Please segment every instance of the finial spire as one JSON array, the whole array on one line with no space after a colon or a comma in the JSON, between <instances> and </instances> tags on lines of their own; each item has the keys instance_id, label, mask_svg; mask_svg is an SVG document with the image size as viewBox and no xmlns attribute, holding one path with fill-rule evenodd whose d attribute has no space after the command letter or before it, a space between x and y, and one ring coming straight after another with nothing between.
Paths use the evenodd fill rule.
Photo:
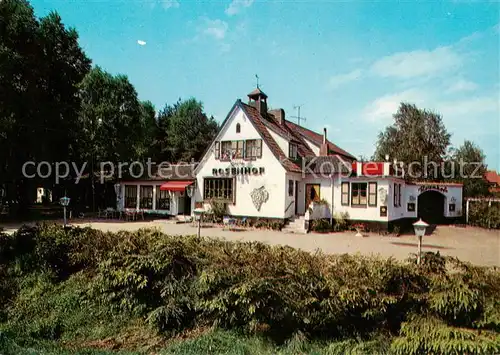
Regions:
<instances>
[{"instance_id":1,"label":"finial spire","mask_svg":"<svg viewBox=\"0 0 500 355\"><path fill-rule=\"evenodd\" d=\"M255 75L256 79L256 87L259 88L259 77L256 73Z\"/></svg>"}]
</instances>

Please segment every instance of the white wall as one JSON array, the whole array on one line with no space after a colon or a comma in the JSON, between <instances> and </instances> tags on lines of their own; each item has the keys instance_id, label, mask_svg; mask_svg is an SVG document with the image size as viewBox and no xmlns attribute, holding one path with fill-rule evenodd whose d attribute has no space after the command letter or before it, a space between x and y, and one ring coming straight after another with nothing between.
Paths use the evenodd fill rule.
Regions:
<instances>
[{"instance_id":1,"label":"white wall","mask_svg":"<svg viewBox=\"0 0 500 355\"><path fill-rule=\"evenodd\" d=\"M306 138L302 136L304 139L304 140L306 143L314 153L317 156L319 156L320 152L320 147L319 147Z\"/></svg>"},{"instance_id":2,"label":"white wall","mask_svg":"<svg viewBox=\"0 0 500 355\"><path fill-rule=\"evenodd\" d=\"M282 150L286 157L289 157L289 142L285 139L273 131L269 129L268 130L269 132L272 137L277 143L281 150Z\"/></svg>"},{"instance_id":3,"label":"white wall","mask_svg":"<svg viewBox=\"0 0 500 355\"><path fill-rule=\"evenodd\" d=\"M388 190L388 185L389 183L387 179L355 179L357 180L346 178L336 178L334 185L334 213L343 213L347 212L349 215L349 219L353 220L374 221L387 222L389 218L390 209L392 201L388 196L387 200L388 212L388 217L380 217L380 206L381 206L379 190L381 188ZM341 183L344 182L367 182L377 181L377 205L375 206L358 207L344 206L341 203ZM349 193L349 204L351 199L351 190Z\"/></svg>"},{"instance_id":4,"label":"white wall","mask_svg":"<svg viewBox=\"0 0 500 355\"><path fill-rule=\"evenodd\" d=\"M245 216L271 218L285 218L284 214L285 208L285 195L287 194L286 177L285 170L264 142L262 143L262 157L252 162L244 162L244 167L253 166L258 168L263 167L266 171L261 175L242 175L236 176L234 188L235 190L235 203L228 205L228 214L238 216ZM260 135L242 111L238 108L228 120L225 126L219 134L217 140L221 141L226 140L262 139ZM214 177L212 169L224 169L232 166L228 162L224 162L215 159L215 153L213 149L210 149L197 169L197 173L196 177L197 181L194 197L195 201L203 201L203 182L205 177ZM264 186L269 195L268 201L262 205L260 211L257 210L253 203L250 195L253 190ZM236 124L239 123L241 128L241 133L236 133ZM209 208L206 204L204 208Z\"/></svg>"}]
</instances>

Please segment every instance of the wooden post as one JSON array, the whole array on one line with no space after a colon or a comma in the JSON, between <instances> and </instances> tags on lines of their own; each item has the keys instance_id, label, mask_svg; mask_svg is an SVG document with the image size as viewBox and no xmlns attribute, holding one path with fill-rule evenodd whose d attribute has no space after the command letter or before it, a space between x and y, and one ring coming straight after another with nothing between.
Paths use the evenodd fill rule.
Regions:
<instances>
[{"instance_id":1,"label":"wooden post","mask_svg":"<svg viewBox=\"0 0 500 355\"><path fill-rule=\"evenodd\" d=\"M491 207L491 199L488 204L488 229L490 229L491 225L490 211Z\"/></svg>"},{"instance_id":2,"label":"wooden post","mask_svg":"<svg viewBox=\"0 0 500 355\"><path fill-rule=\"evenodd\" d=\"M469 204L470 200L468 198L466 201L466 225L468 224L469 220Z\"/></svg>"},{"instance_id":3,"label":"wooden post","mask_svg":"<svg viewBox=\"0 0 500 355\"><path fill-rule=\"evenodd\" d=\"M422 241L422 236L419 236L418 244L418 248L417 263L419 266L421 263L421 257Z\"/></svg>"},{"instance_id":4,"label":"wooden post","mask_svg":"<svg viewBox=\"0 0 500 355\"><path fill-rule=\"evenodd\" d=\"M198 226L198 232L197 234L199 238L201 234L201 226L202 214L199 215Z\"/></svg>"}]
</instances>

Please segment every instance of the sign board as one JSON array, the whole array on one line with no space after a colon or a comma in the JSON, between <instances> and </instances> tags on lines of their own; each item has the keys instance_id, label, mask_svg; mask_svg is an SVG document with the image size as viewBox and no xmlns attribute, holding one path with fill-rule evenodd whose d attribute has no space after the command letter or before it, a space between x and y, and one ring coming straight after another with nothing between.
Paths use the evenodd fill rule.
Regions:
<instances>
[{"instance_id":1,"label":"sign board","mask_svg":"<svg viewBox=\"0 0 500 355\"><path fill-rule=\"evenodd\" d=\"M233 167L231 168L221 168L217 169L217 168L212 169L212 174L215 176L224 176L245 175L259 175L264 174L265 170L264 167L245 167L237 168Z\"/></svg>"},{"instance_id":2,"label":"sign board","mask_svg":"<svg viewBox=\"0 0 500 355\"><path fill-rule=\"evenodd\" d=\"M430 184L432 185L421 185L419 188L419 193L422 193L428 191L435 191L443 193L448 193L448 189L447 186L438 185L434 185Z\"/></svg>"}]
</instances>

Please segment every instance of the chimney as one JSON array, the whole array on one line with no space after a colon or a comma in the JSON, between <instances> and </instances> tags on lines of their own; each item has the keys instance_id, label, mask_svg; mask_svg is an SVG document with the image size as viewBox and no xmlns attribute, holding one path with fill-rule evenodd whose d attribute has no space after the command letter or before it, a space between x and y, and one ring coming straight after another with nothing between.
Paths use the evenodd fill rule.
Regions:
<instances>
[{"instance_id":1,"label":"chimney","mask_svg":"<svg viewBox=\"0 0 500 355\"><path fill-rule=\"evenodd\" d=\"M325 128L324 127L323 142L320 147L320 156L328 156L328 145L326 135L327 137L327 129Z\"/></svg>"},{"instance_id":2,"label":"chimney","mask_svg":"<svg viewBox=\"0 0 500 355\"><path fill-rule=\"evenodd\" d=\"M282 109L273 109L268 111L268 113L273 116L277 124L278 123L280 125L284 125L285 123L285 111Z\"/></svg>"}]
</instances>

